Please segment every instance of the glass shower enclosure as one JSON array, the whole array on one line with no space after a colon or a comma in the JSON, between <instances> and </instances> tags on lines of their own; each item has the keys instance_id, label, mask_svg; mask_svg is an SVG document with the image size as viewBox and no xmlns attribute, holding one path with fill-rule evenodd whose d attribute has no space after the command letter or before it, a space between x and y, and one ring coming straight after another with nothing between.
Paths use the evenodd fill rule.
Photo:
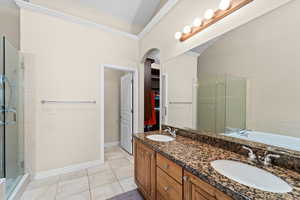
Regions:
<instances>
[{"instance_id":1,"label":"glass shower enclosure","mask_svg":"<svg viewBox=\"0 0 300 200\"><path fill-rule=\"evenodd\" d=\"M246 128L246 108L247 86L247 82L246 78L225 74L202 74L198 80L197 103L197 119L196 126L197 130L222 134L226 133L227 130L232 129L237 130Z\"/></svg>"},{"instance_id":2,"label":"glass shower enclosure","mask_svg":"<svg viewBox=\"0 0 300 200\"><path fill-rule=\"evenodd\" d=\"M10 196L20 181L24 174L24 126L23 122L24 116L24 108L23 104L24 100L23 89L23 71L20 64L19 53L17 49L11 45L5 37L1 37L0 46L0 177L6 179L6 199Z\"/></svg>"}]
</instances>

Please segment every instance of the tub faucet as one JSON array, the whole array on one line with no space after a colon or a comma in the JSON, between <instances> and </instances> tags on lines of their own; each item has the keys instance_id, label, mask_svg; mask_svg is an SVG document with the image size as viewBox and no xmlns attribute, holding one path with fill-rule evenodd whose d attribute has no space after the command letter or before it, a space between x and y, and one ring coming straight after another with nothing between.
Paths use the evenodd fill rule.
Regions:
<instances>
[{"instance_id":1,"label":"tub faucet","mask_svg":"<svg viewBox=\"0 0 300 200\"><path fill-rule=\"evenodd\" d=\"M238 132L238 134L244 136L248 137L249 133L251 130L249 129L239 129Z\"/></svg>"}]
</instances>

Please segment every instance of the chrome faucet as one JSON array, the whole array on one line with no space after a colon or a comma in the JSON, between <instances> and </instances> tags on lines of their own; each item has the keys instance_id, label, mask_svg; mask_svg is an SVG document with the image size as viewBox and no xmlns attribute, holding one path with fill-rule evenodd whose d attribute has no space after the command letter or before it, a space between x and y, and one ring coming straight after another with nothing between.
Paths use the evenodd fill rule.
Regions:
<instances>
[{"instance_id":1,"label":"chrome faucet","mask_svg":"<svg viewBox=\"0 0 300 200\"><path fill-rule=\"evenodd\" d=\"M174 137L176 137L176 133L178 130L179 129L175 129L172 131L173 130L169 127L167 127L164 131L169 133L170 134Z\"/></svg>"},{"instance_id":2,"label":"chrome faucet","mask_svg":"<svg viewBox=\"0 0 300 200\"><path fill-rule=\"evenodd\" d=\"M263 158L261 162L262 162L264 166L270 166L271 165L272 159L270 158L280 158L280 155L272 154L266 154L264 158Z\"/></svg>"},{"instance_id":3,"label":"chrome faucet","mask_svg":"<svg viewBox=\"0 0 300 200\"><path fill-rule=\"evenodd\" d=\"M280 158L280 155L272 154L268 154L266 150L265 155L266 156L259 156L257 157L251 148L244 146L243 145L243 149L247 150L248 152L248 160L251 162L255 162L261 164L263 164L265 166L270 166L272 161L272 158Z\"/></svg>"},{"instance_id":4,"label":"chrome faucet","mask_svg":"<svg viewBox=\"0 0 300 200\"><path fill-rule=\"evenodd\" d=\"M239 135L242 135L248 137L249 133L251 130L249 129L239 129L238 132Z\"/></svg>"},{"instance_id":5,"label":"chrome faucet","mask_svg":"<svg viewBox=\"0 0 300 200\"><path fill-rule=\"evenodd\" d=\"M163 130L166 132L171 132L173 130L169 127L168 126L167 128Z\"/></svg>"},{"instance_id":6,"label":"chrome faucet","mask_svg":"<svg viewBox=\"0 0 300 200\"><path fill-rule=\"evenodd\" d=\"M257 156L256 156L251 148L244 146L243 145L243 149L244 149L248 151L248 160L251 162L257 162L258 160L257 161Z\"/></svg>"}]
</instances>

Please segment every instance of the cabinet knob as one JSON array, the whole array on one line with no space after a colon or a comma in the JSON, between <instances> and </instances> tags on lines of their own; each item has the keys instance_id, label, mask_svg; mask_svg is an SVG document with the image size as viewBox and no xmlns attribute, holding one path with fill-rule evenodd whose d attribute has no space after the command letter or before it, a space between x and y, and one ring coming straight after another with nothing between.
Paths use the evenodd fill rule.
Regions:
<instances>
[{"instance_id":1,"label":"cabinet knob","mask_svg":"<svg viewBox=\"0 0 300 200\"><path fill-rule=\"evenodd\" d=\"M167 191L171 188L169 186L165 186L164 189L166 191Z\"/></svg>"},{"instance_id":2,"label":"cabinet knob","mask_svg":"<svg viewBox=\"0 0 300 200\"><path fill-rule=\"evenodd\" d=\"M188 176L183 176L183 180L186 181L188 180Z\"/></svg>"}]
</instances>

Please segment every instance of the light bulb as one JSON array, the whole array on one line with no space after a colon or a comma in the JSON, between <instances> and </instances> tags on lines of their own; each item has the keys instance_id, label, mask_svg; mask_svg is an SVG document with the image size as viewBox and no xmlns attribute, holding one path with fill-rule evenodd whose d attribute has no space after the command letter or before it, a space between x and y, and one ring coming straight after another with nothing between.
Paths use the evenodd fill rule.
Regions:
<instances>
[{"instance_id":1,"label":"light bulb","mask_svg":"<svg viewBox=\"0 0 300 200\"><path fill-rule=\"evenodd\" d=\"M193 26L196 27L197 27L201 26L203 22L202 19L198 18L195 18L193 22Z\"/></svg>"},{"instance_id":2,"label":"light bulb","mask_svg":"<svg viewBox=\"0 0 300 200\"><path fill-rule=\"evenodd\" d=\"M180 32L176 32L174 36L176 40L178 40L182 37L182 33Z\"/></svg>"},{"instance_id":3,"label":"light bulb","mask_svg":"<svg viewBox=\"0 0 300 200\"><path fill-rule=\"evenodd\" d=\"M183 33L187 34L191 32L191 30L192 30L190 26L185 26L183 29Z\"/></svg>"},{"instance_id":4,"label":"light bulb","mask_svg":"<svg viewBox=\"0 0 300 200\"><path fill-rule=\"evenodd\" d=\"M230 8L231 2L231 0L221 0L220 4L219 5L219 9L223 11L224 11Z\"/></svg>"},{"instance_id":5,"label":"light bulb","mask_svg":"<svg viewBox=\"0 0 300 200\"><path fill-rule=\"evenodd\" d=\"M214 10L210 9L206 10L206 11L204 15L204 18L207 20L209 20L213 18L215 13Z\"/></svg>"}]
</instances>

